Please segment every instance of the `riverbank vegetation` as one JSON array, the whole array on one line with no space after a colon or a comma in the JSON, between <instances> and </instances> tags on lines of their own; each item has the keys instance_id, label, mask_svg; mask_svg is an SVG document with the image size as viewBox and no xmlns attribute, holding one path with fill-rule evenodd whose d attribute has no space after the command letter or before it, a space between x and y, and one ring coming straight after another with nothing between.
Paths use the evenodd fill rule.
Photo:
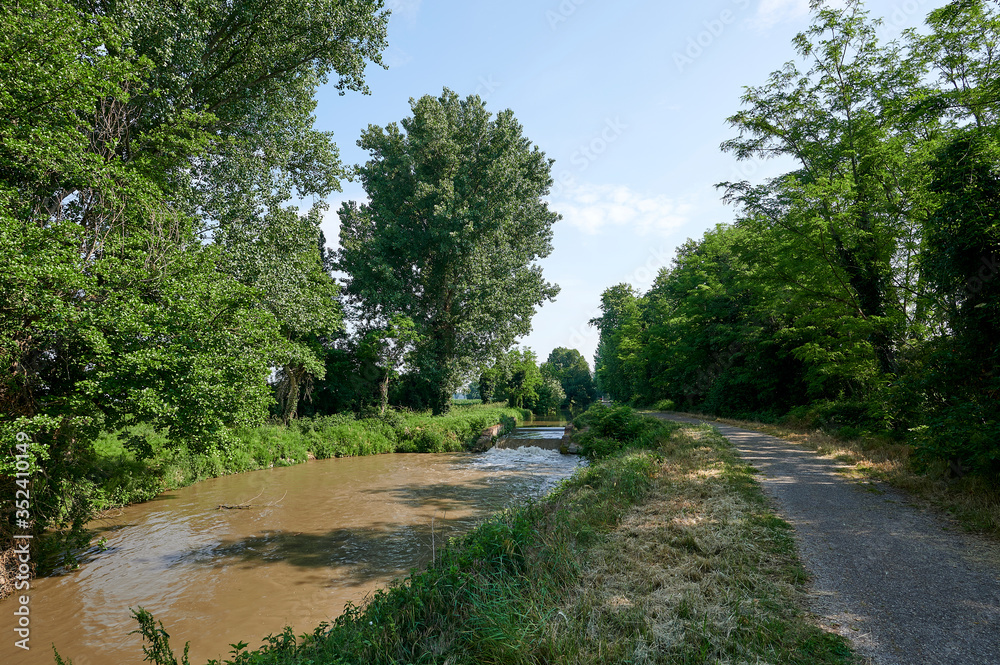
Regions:
<instances>
[{"instance_id":1,"label":"riverbank vegetation","mask_svg":"<svg viewBox=\"0 0 1000 665\"><path fill-rule=\"evenodd\" d=\"M421 413L392 411L363 418L350 413L297 419L288 425L274 423L232 431L233 442L224 449L203 451L169 445L167 437L142 423L116 433L102 433L95 442L91 455L77 462L76 493L73 504L89 517L128 504L149 500L164 490L179 488L204 479L278 466L288 466L314 459L361 456L399 452L455 452L468 449L486 428L499 424L507 432L530 416L530 412L498 404L457 406L444 416L434 417L428 412ZM56 555L61 563L72 565L73 557L66 547L84 545L89 535L70 530L63 533L50 533L39 553L43 569L55 563ZM139 438L148 452L140 455L124 443Z\"/></svg>"},{"instance_id":2,"label":"riverbank vegetation","mask_svg":"<svg viewBox=\"0 0 1000 665\"><path fill-rule=\"evenodd\" d=\"M973 0L950 3L929 13L925 34L910 32L887 44L859 1L836 8L814 6L812 26L793 41L799 57L744 94L744 108L728 119L736 135L722 147L753 169L757 161L779 156L794 160L794 169L757 185L739 180L718 185L737 210L737 219L684 244L645 294L621 283L603 293L596 375L602 390L617 401L646 406L667 399L682 410L817 428L844 439L885 439L905 451L899 459L909 469L946 481L973 474L987 485L1000 486L1000 142L1000 94L995 71L1000 35L1000 10L995 3Z\"/></svg>"},{"instance_id":3,"label":"riverbank vegetation","mask_svg":"<svg viewBox=\"0 0 1000 665\"><path fill-rule=\"evenodd\" d=\"M740 460L723 437L709 427L688 427L641 417L627 407L595 406L579 419L589 429L590 463L546 498L498 513L464 536L451 541L430 566L374 593L364 606L350 606L332 625L322 624L311 634L296 637L290 630L266 639L264 648L254 651L241 644L228 663L243 665L326 663L585 663L634 662L649 663L770 662L812 664L844 664L854 662L844 640L813 625L802 610L804 573L796 558L791 528L771 512L750 467ZM177 665L165 630L147 612L137 612L149 659L159 665Z\"/></svg>"},{"instance_id":4,"label":"riverbank vegetation","mask_svg":"<svg viewBox=\"0 0 1000 665\"><path fill-rule=\"evenodd\" d=\"M0 8L0 359L0 547L6 548L15 530L35 535L79 529L99 509L147 497L160 489L212 475L325 456L399 450L450 450L462 444L485 415L470 411L440 422L395 414L399 408L444 415L455 390L529 331L535 309L558 292L535 263L549 254L556 213L547 207L551 162L526 136L510 110L492 114L477 95L462 99L448 89L412 101L412 116L362 134L370 160L352 170L364 185L367 203L346 202L339 212L340 248L329 249L320 227L329 197L348 173L330 133L314 129L315 93L329 81L341 92L367 93L366 67L381 66L389 14L381 0L207 0L170 6L153 0L122 3L81 0L17 0ZM30 475L31 515L14 521L15 472Z\"/></svg>"}]
</instances>

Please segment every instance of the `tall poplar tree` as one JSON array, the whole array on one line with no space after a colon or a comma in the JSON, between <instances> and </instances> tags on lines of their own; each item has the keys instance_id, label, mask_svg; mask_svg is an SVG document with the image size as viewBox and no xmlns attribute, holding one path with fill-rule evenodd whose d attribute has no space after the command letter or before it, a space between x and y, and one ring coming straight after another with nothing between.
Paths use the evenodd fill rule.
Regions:
<instances>
[{"instance_id":1,"label":"tall poplar tree","mask_svg":"<svg viewBox=\"0 0 1000 665\"><path fill-rule=\"evenodd\" d=\"M446 88L440 97L427 96L411 101L412 116L386 127L369 126L358 143L372 155L369 161L356 169L370 200L364 204L346 202L340 211L341 247L336 267L348 274L344 292L367 321L387 321L396 314L410 318L418 340L409 359L427 386L435 414L447 411L451 394L470 370L510 347L518 337L528 334L536 307L557 295L558 287L545 281L535 261L551 253L552 225L560 218L543 199L552 184L550 160L522 134L522 129L509 109L492 116L478 95L462 99Z\"/></svg>"}]
</instances>

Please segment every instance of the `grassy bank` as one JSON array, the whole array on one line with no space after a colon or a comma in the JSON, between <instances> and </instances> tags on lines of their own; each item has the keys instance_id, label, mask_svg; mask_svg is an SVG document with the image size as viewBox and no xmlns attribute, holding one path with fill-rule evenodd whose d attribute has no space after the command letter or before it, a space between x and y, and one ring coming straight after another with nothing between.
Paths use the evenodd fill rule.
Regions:
<instances>
[{"instance_id":1,"label":"grassy bank","mask_svg":"<svg viewBox=\"0 0 1000 665\"><path fill-rule=\"evenodd\" d=\"M349 413L295 420L286 426L274 424L234 431L229 444L223 449L199 453L166 447L164 437L142 425L135 426L130 433L138 436L147 444L152 455L141 460L123 446L124 432L104 434L94 445L95 455L90 471L95 483L95 508L102 509L147 500L164 490L180 487L209 478L278 466L299 464L311 458L322 459L399 452L450 452L464 450L486 428L501 423L510 429L528 416L527 412L498 405L467 405L454 408L444 416L433 417L428 413L406 413L390 411L380 416L361 418Z\"/></svg>"},{"instance_id":2,"label":"grassy bank","mask_svg":"<svg viewBox=\"0 0 1000 665\"><path fill-rule=\"evenodd\" d=\"M804 573L797 560L790 527L771 513L750 468L741 462L724 439L708 427L687 428L638 416L626 407L595 407L576 420L585 430L578 438L592 461L547 498L497 514L461 538L453 540L430 566L374 594L363 607L350 606L332 625L322 624L310 635L296 637L289 631L269 638L260 650L238 649L228 662L240 665L304 665L308 663L659 663L764 662L797 663L852 663L852 656L842 639L813 626L801 608ZM166 633L148 613L138 613L149 660L160 665L176 664Z\"/></svg>"},{"instance_id":3,"label":"grassy bank","mask_svg":"<svg viewBox=\"0 0 1000 665\"><path fill-rule=\"evenodd\" d=\"M479 436L483 429L500 423L509 429L530 416L528 412L494 404L457 406L444 416L431 417L430 413L390 412L380 416L361 418L346 414L296 420L287 426L272 424L232 432L228 445L221 449L199 453L166 445L166 438L146 425L138 424L126 431L103 434L95 441L91 455L77 461L77 475L72 484L75 511L85 515L79 522L125 505L150 500L162 491L179 488L204 479L272 467L294 465L312 458L320 459L397 452L442 452L463 450ZM73 551L86 545L86 532L50 532L43 541L38 556L42 574L60 565L75 566ZM139 457L123 443L129 435L137 438L149 453Z\"/></svg>"},{"instance_id":4,"label":"grassy bank","mask_svg":"<svg viewBox=\"0 0 1000 665\"><path fill-rule=\"evenodd\" d=\"M979 475L953 476L947 462L926 463L914 459L912 446L883 436L871 435L851 436L841 432L834 434L789 419L782 425L724 418L701 414L682 414L762 432L798 444L846 464L845 473L859 480L879 480L906 491L955 517L965 529L1000 539L1000 486Z\"/></svg>"}]
</instances>

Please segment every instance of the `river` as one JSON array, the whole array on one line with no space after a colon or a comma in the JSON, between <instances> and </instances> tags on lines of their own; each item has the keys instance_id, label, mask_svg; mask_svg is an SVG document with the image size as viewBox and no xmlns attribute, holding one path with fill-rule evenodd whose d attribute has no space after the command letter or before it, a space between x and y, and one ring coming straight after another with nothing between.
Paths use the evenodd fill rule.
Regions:
<instances>
[{"instance_id":1,"label":"river","mask_svg":"<svg viewBox=\"0 0 1000 665\"><path fill-rule=\"evenodd\" d=\"M218 478L160 495L155 500L125 508L119 515L91 524L105 544L90 551L84 564L76 570L32 581L30 653L14 647L10 629L0 645L0 663L53 664L52 645L77 665L142 664L141 639L128 633L137 627L128 608L144 607L164 624L178 658L186 641L191 641L191 663L226 658L231 644L243 641L256 648L266 634L279 634L287 624L299 635L339 615L347 601L359 603L376 588L426 562L449 537L464 532L485 515L523 496L540 496L575 469L579 459L531 446L476 454L395 454L326 460ZM0 603L6 627L14 607L14 597Z\"/></svg>"}]
</instances>

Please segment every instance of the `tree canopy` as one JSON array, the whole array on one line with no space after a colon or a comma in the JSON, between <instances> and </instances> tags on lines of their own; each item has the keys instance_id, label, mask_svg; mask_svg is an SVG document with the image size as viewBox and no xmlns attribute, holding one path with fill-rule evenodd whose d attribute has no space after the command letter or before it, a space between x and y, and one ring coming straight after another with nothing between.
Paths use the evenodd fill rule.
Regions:
<instances>
[{"instance_id":1,"label":"tree canopy","mask_svg":"<svg viewBox=\"0 0 1000 665\"><path fill-rule=\"evenodd\" d=\"M346 202L340 210L341 230L337 268L347 274L344 293L364 321L385 321L398 314L412 320L417 337L410 361L425 383L436 414L447 409L451 395L471 369L510 348L518 337L528 334L536 307L556 296L559 288L545 281L535 261L551 253L552 225L560 218L543 199L551 185L551 161L524 136L511 110L492 116L478 95L462 99L446 88L440 97L427 96L411 101L412 116L386 127L368 126L359 143L372 157L356 171L370 200L366 203Z\"/></svg>"},{"instance_id":2,"label":"tree canopy","mask_svg":"<svg viewBox=\"0 0 1000 665\"><path fill-rule=\"evenodd\" d=\"M387 16L378 1L282 0L194 0L167 5L151 1L19 0L0 7L0 215L0 247L6 255L0 269L0 428L9 442L17 430L32 436L32 467L42 471L32 492L38 508L35 529L82 520L87 514L87 482L74 465L93 454L90 445L99 429L114 430L143 422L163 432L170 446L197 451L226 445L232 429L262 422L273 399L267 380L276 366L289 375L323 374L319 339L339 330L341 317L335 284L321 263L318 223L322 203L304 215L288 204L293 194L321 197L337 188L342 171L331 136L313 129L314 92L332 74L343 90L363 90L366 63L380 63ZM12 470L13 457L3 456L0 474ZM142 440L128 442L141 455Z\"/></svg>"},{"instance_id":3,"label":"tree canopy","mask_svg":"<svg viewBox=\"0 0 1000 665\"><path fill-rule=\"evenodd\" d=\"M796 168L762 183L728 182L719 185L737 210L736 220L685 244L644 295L623 284L604 291L595 371L600 387L615 399L650 404L666 398L686 408L769 419L787 416L845 433L879 432L913 443L920 462L948 461L953 472L1000 473L1000 351L998 195L1000 89L995 75L1000 34L1000 7L982 0L957 0L928 14L929 34L907 31L900 42L879 42L879 22L870 19L861 2L851 0L836 8L812 3L813 24L793 41L799 58L774 72L764 84L747 88L741 110L729 118L737 135L721 146L739 159L795 158Z\"/></svg>"},{"instance_id":4,"label":"tree canopy","mask_svg":"<svg viewBox=\"0 0 1000 665\"><path fill-rule=\"evenodd\" d=\"M596 389L588 362L578 350L558 347L551 351L545 363L541 365L540 370L545 377L554 379L559 383L564 396L561 406L568 408L584 408L596 399Z\"/></svg>"}]
</instances>

